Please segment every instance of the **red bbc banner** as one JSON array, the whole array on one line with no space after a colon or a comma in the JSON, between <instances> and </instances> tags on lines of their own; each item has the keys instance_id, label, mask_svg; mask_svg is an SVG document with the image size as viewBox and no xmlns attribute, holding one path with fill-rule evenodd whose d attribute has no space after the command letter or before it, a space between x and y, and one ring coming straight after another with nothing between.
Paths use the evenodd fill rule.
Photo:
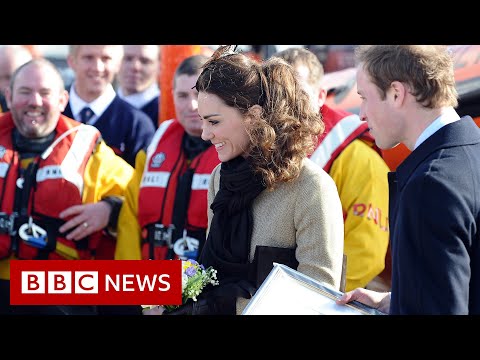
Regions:
<instances>
[{"instance_id":1,"label":"red bbc banner","mask_svg":"<svg viewBox=\"0 0 480 360\"><path fill-rule=\"evenodd\" d=\"M10 305L180 305L182 301L182 260L43 260L10 260Z\"/></svg>"}]
</instances>

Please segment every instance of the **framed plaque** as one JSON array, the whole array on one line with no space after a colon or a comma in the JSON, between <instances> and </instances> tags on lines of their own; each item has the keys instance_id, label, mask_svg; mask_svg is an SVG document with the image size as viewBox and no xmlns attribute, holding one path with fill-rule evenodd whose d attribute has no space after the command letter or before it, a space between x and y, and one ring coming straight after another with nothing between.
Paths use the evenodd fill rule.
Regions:
<instances>
[{"instance_id":1,"label":"framed plaque","mask_svg":"<svg viewBox=\"0 0 480 360\"><path fill-rule=\"evenodd\" d=\"M354 301L344 305L339 305L334 301L343 294L342 293L308 276L290 268L282 264L274 263L274 267L250 301L242 313L242 315L385 315L382 312L358 302Z\"/></svg>"}]
</instances>

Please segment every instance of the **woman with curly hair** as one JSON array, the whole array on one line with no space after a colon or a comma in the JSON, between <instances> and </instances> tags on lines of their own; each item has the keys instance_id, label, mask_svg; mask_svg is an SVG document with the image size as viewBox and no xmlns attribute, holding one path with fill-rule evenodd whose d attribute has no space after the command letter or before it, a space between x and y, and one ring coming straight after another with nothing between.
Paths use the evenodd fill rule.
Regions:
<instances>
[{"instance_id":1,"label":"woman with curly hair","mask_svg":"<svg viewBox=\"0 0 480 360\"><path fill-rule=\"evenodd\" d=\"M272 268L272 260L285 260L285 254L291 253L291 266L298 265L297 270L338 290L340 285L343 255L343 218L341 205L336 186L330 176L307 158L316 145L317 137L325 128L320 116L310 104L309 95L302 89L291 66L281 59L275 58L259 63L243 54L234 52L231 46L220 46L205 65L195 85L198 91L198 110L203 122L202 139L213 142L221 162L212 172L208 194L208 237L199 260L204 266L213 266L218 272L219 285L202 294L198 301L182 307L177 313L210 314L240 314L265 277Z\"/></svg>"}]
</instances>

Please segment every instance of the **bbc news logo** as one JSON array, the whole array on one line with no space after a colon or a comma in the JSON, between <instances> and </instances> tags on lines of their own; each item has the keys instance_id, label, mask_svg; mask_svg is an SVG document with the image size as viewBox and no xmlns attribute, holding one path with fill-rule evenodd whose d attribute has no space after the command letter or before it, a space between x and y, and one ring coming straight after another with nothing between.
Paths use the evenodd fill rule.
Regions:
<instances>
[{"instance_id":1,"label":"bbc news logo","mask_svg":"<svg viewBox=\"0 0 480 360\"><path fill-rule=\"evenodd\" d=\"M94 293L98 294L98 271L77 271L73 272L65 271L22 271L21 288L21 294L43 294L47 293L52 294L90 293L90 294ZM72 284L73 284L74 288L72 292ZM72 273L74 278L72 282Z\"/></svg>"},{"instance_id":2,"label":"bbc news logo","mask_svg":"<svg viewBox=\"0 0 480 360\"><path fill-rule=\"evenodd\" d=\"M12 260L10 268L10 304L15 305L135 305L150 304L177 305L181 304L181 260L74 260L70 261L56 260Z\"/></svg>"}]
</instances>

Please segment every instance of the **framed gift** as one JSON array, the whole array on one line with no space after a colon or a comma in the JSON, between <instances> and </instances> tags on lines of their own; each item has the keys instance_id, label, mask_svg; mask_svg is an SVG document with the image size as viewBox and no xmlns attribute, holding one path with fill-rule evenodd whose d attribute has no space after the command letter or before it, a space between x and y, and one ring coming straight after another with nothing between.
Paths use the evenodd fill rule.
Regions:
<instances>
[{"instance_id":1,"label":"framed gift","mask_svg":"<svg viewBox=\"0 0 480 360\"><path fill-rule=\"evenodd\" d=\"M339 305L334 301L343 294L342 293L316 280L282 264L274 263L274 267L250 301L242 313L242 315L382 315L383 313L375 309L358 302L354 301L345 305Z\"/></svg>"}]
</instances>

